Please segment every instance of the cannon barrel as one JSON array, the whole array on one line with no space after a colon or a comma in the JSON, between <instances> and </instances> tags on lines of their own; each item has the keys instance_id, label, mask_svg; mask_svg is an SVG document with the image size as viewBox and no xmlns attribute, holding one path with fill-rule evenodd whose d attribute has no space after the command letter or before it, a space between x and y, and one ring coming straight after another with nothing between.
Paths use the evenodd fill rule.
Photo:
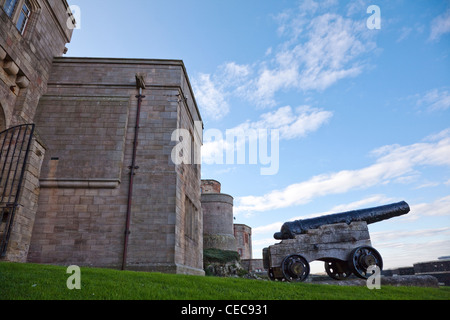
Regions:
<instances>
[{"instance_id":1,"label":"cannon barrel","mask_svg":"<svg viewBox=\"0 0 450 320\"><path fill-rule=\"evenodd\" d=\"M291 222L287 222L282 226L281 231L274 234L274 238L278 240L289 239L294 239L296 234L302 234L307 232L307 230L316 229L323 225L341 223L345 223L349 224L356 221L364 221L368 224L370 224L393 218L399 216L407 214L410 210L409 206L404 200L402 202L371 208L327 215L315 218L299 220Z\"/></svg>"}]
</instances>

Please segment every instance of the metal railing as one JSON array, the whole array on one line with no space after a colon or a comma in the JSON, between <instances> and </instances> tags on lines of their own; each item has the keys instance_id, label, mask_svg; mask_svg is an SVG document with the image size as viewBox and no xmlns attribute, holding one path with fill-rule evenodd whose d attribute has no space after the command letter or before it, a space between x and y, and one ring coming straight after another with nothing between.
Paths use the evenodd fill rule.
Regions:
<instances>
[{"instance_id":1,"label":"metal railing","mask_svg":"<svg viewBox=\"0 0 450 320\"><path fill-rule=\"evenodd\" d=\"M0 133L0 257L5 257L10 237L15 215L24 178L25 170L30 148L35 126L34 124L25 124L10 128Z\"/></svg>"}]
</instances>

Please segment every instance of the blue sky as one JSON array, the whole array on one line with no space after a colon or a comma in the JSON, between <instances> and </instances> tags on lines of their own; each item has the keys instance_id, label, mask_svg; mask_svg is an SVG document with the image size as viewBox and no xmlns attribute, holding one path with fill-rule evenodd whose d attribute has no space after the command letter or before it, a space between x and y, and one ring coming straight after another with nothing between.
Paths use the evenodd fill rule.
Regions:
<instances>
[{"instance_id":1,"label":"blue sky","mask_svg":"<svg viewBox=\"0 0 450 320\"><path fill-rule=\"evenodd\" d=\"M184 60L204 122L206 134L203 149L202 179L218 179L222 184L222 192L232 195L235 201L235 221L253 227L253 256L260 259L262 248L275 243L273 236L283 222L323 214L382 205L404 200L411 205L411 214L369 226L373 245L383 255L386 268L400 267L450 254L450 1L425 0L421 1L343 1L231 0L227 1L201 0L129 1L124 8L123 2L71 0L70 4L80 7L80 29L75 31L67 56L178 59ZM268 132L268 139L278 133L278 143L269 143L278 157L276 169L270 176L261 173L277 161L264 162L259 154L254 164L247 158L243 165L226 159L227 143L213 134L238 132ZM366 12L371 4L379 7L379 17ZM250 138L247 143L234 146L250 153ZM380 28L368 28L367 21L380 23ZM313 265L313 271L323 271L322 265Z\"/></svg>"}]
</instances>

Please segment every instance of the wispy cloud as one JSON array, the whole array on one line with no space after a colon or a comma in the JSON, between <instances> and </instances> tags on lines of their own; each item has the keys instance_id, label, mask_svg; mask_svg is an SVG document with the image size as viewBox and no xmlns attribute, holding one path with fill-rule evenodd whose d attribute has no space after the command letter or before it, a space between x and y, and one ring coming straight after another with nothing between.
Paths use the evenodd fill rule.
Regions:
<instances>
[{"instance_id":1,"label":"wispy cloud","mask_svg":"<svg viewBox=\"0 0 450 320\"><path fill-rule=\"evenodd\" d=\"M207 111L219 108L219 103L213 101L213 97L222 104L229 97L236 96L244 99L259 107L275 107L278 103L276 96L278 92L287 90L306 91L323 91L340 80L357 76L362 73L367 65L366 54L372 51L377 46L371 39L373 33L367 32L364 21L359 18L354 20L350 17L341 15L329 9L335 5L335 1L316 2L312 1L302 1L298 7L281 13L274 17L279 24L278 32L282 40L278 46L268 48L261 59L248 64L239 64L235 62L228 62L218 67L216 71L210 74L200 74L195 82L199 85L194 86L196 96L200 95L199 105ZM225 113L219 110L215 115L215 119L219 119Z\"/></svg>"},{"instance_id":2,"label":"wispy cloud","mask_svg":"<svg viewBox=\"0 0 450 320\"><path fill-rule=\"evenodd\" d=\"M198 103L202 113L209 119L218 120L223 118L230 111L229 105L226 100L226 93L224 92L222 87L217 85L211 78L210 74L200 74L199 76L193 79L193 89L195 92L196 99Z\"/></svg>"},{"instance_id":3,"label":"wispy cloud","mask_svg":"<svg viewBox=\"0 0 450 320\"><path fill-rule=\"evenodd\" d=\"M318 175L306 181L292 184L281 190L274 190L261 196L250 195L236 199L235 212L261 212L294 206L307 203L315 198L333 194L338 194L358 189L364 189L382 184L390 183L399 178L417 171L420 166L450 166L450 135L440 135L440 139L436 141L422 142L404 146L396 145L385 146L377 149L372 154L378 157L374 164L364 168L352 170L344 170L337 172ZM448 129L442 132L448 133Z\"/></svg>"},{"instance_id":4,"label":"wispy cloud","mask_svg":"<svg viewBox=\"0 0 450 320\"><path fill-rule=\"evenodd\" d=\"M437 258L448 254L448 249L450 245L450 227L443 227L441 228L435 228L412 230L388 230L380 232L375 232L371 233L372 245L382 254L384 262L385 269L399 267L411 266L416 263L426 261L438 260Z\"/></svg>"},{"instance_id":5,"label":"wispy cloud","mask_svg":"<svg viewBox=\"0 0 450 320\"><path fill-rule=\"evenodd\" d=\"M396 41L396 42L400 42L408 38L411 33L413 30L413 28L409 27L402 27L400 31L400 35Z\"/></svg>"},{"instance_id":6,"label":"wispy cloud","mask_svg":"<svg viewBox=\"0 0 450 320\"><path fill-rule=\"evenodd\" d=\"M247 121L227 130L227 133L233 136L238 136L242 133L244 134L251 131L264 130L279 130L279 135L281 140L287 140L301 138L317 130L328 122L333 116L332 112L308 106L301 106L294 109L289 106L285 106L273 111L261 115L259 120L255 121ZM229 144L223 134L218 140L215 135L209 136L207 131L204 137L202 152L202 156L203 162L207 164L212 163L217 159L217 154L222 155L224 150L245 148L246 140L238 140L238 143ZM246 139L252 139L251 135L246 135Z\"/></svg>"},{"instance_id":7,"label":"wispy cloud","mask_svg":"<svg viewBox=\"0 0 450 320\"><path fill-rule=\"evenodd\" d=\"M416 220L421 217L428 216L450 216L450 195L438 199L431 203L422 203L416 204L411 206L411 214L406 217L410 220Z\"/></svg>"},{"instance_id":8,"label":"wispy cloud","mask_svg":"<svg viewBox=\"0 0 450 320\"><path fill-rule=\"evenodd\" d=\"M350 203L336 206L331 209L331 212L344 212L352 210L361 209L370 206L385 204L395 201L395 199L391 198L388 197L382 194L375 194L377 195L372 195L363 199Z\"/></svg>"},{"instance_id":9,"label":"wispy cloud","mask_svg":"<svg viewBox=\"0 0 450 320\"><path fill-rule=\"evenodd\" d=\"M434 41L438 41L441 37L442 36L447 33L450 33L450 9L447 9L444 13L435 18L431 23L431 30L429 38L429 40Z\"/></svg>"},{"instance_id":10,"label":"wispy cloud","mask_svg":"<svg viewBox=\"0 0 450 320\"><path fill-rule=\"evenodd\" d=\"M303 91L314 90L323 91L341 79L358 76L363 70L365 66L363 55L376 47L374 43L366 37L363 26L360 21L355 21L335 13L326 13L315 17L307 16L308 12L316 12L316 6L309 3L310 10L289 15L284 13L282 26L283 34L291 35L289 39L278 48L273 59L262 63L258 68L257 76L250 81L246 92L249 99L258 105L269 106L276 104L275 94L281 90L293 89Z\"/></svg>"},{"instance_id":11,"label":"wispy cloud","mask_svg":"<svg viewBox=\"0 0 450 320\"><path fill-rule=\"evenodd\" d=\"M372 237L375 241L380 242L388 242L394 240L402 239L404 243L406 238L420 238L436 236L441 234L446 235L450 235L450 227L442 227L444 228L431 229L411 230L403 231L397 230L393 233L392 230L376 232L372 232Z\"/></svg>"},{"instance_id":12,"label":"wispy cloud","mask_svg":"<svg viewBox=\"0 0 450 320\"><path fill-rule=\"evenodd\" d=\"M309 133L314 132L329 121L333 115L332 112L308 106L301 106L295 109L289 106L285 106L280 108L273 112L269 112L261 115L260 120L253 122L248 121L239 125L232 130L263 129L276 129L280 130L280 139L292 139L301 137L305 137Z\"/></svg>"},{"instance_id":13,"label":"wispy cloud","mask_svg":"<svg viewBox=\"0 0 450 320\"><path fill-rule=\"evenodd\" d=\"M445 110L450 108L450 95L449 91L445 88L436 88L426 92L424 95L418 96L417 105L418 107L423 108L429 111L440 111Z\"/></svg>"}]
</instances>

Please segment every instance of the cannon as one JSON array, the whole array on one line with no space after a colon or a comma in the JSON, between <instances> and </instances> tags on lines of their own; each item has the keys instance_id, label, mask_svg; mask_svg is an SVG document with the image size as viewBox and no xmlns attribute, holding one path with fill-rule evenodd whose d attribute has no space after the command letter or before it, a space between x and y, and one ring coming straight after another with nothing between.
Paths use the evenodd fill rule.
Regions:
<instances>
[{"instance_id":1,"label":"cannon","mask_svg":"<svg viewBox=\"0 0 450 320\"><path fill-rule=\"evenodd\" d=\"M407 214L411 209L405 201L401 202L378 207L333 214L319 217L284 223L280 231L274 234L275 239L281 242L263 249L263 263L271 280L292 281L305 281L309 275L310 269L309 263L316 260L325 262L325 272L332 278L336 280L344 280L353 274L362 279L368 279L372 274L374 265L382 271L383 265L382 257L376 249L372 247L369 231L367 225Z\"/></svg>"}]
</instances>

